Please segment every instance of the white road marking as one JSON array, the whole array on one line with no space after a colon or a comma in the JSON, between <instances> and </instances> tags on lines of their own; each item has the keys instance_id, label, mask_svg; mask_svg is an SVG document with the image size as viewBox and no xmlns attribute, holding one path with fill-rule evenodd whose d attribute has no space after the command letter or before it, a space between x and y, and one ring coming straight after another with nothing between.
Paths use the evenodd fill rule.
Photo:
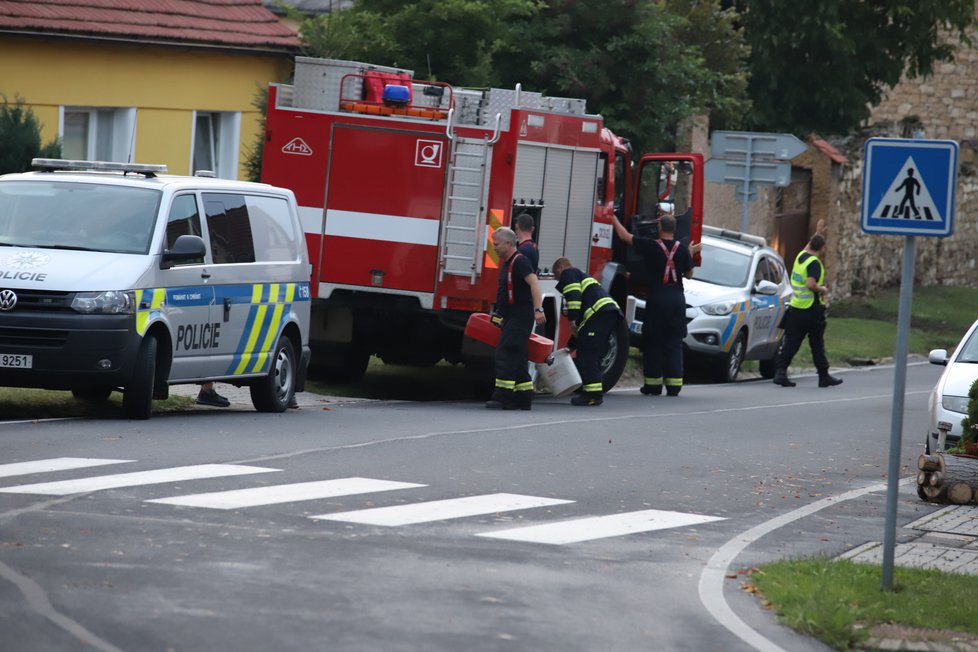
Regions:
<instances>
[{"instance_id":1,"label":"white road marking","mask_svg":"<svg viewBox=\"0 0 978 652\"><path fill-rule=\"evenodd\" d=\"M133 462L133 460L63 457L26 462L12 463L0 465L0 477L5 477L63 470L74 469L113 464Z\"/></svg>"},{"instance_id":2,"label":"white road marking","mask_svg":"<svg viewBox=\"0 0 978 652\"><path fill-rule=\"evenodd\" d=\"M309 518L320 520L327 520L385 526L396 526L421 523L494 513L527 509L562 504L572 503L575 501L502 493L492 494L370 509L330 514L315 515Z\"/></svg>"},{"instance_id":3,"label":"white road marking","mask_svg":"<svg viewBox=\"0 0 978 652\"><path fill-rule=\"evenodd\" d=\"M428 485L355 477L348 478L251 488L238 490L204 493L149 500L144 502L216 509L232 509L302 501L375 492L379 492L422 487Z\"/></svg>"},{"instance_id":4,"label":"white road marking","mask_svg":"<svg viewBox=\"0 0 978 652\"><path fill-rule=\"evenodd\" d=\"M280 471L276 469L241 465L219 464L196 465L76 479L64 481L30 484L0 488L0 493L15 493L53 495L64 495L89 492L107 489L201 479Z\"/></svg>"},{"instance_id":5,"label":"white road marking","mask_svg":"<svg viewBox=\"0 0 978 652\"><path fill-rule=\"evenodd\" d=\"M725 519L721 517L706 516L695 514L651 509L625 513L585 518L478 534L477 536L526 542L559 545L657 530L681 527Z\"/></svg>"}]
</instances>

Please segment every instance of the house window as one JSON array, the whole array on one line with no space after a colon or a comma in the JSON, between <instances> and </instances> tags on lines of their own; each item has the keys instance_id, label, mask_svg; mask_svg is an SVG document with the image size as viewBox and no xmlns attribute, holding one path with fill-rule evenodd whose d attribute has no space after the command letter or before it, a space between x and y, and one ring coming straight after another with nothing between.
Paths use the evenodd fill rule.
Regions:
<instances>
[{"instance_id":1,"label":"house window","mask_svg":"<svg viewBox=\"0 0 978 652\"><path fill-rule=\"evenodd\" d=\"M232 179L238 178L238 150L240 127L240 112L213 112L195 111L191 168L194 173L203 170L213 171L218 177Z\"/></svg>"},{"instance_id":2,"label":"house window","mask_svg":"<svg viewBox=\"0 0 978 652\"><path fill-rule=\"evenodd\" d=\"M136 110L131 108L62 107L59 136L62 143L62 156L68 159L126 162L131 161L135 150L135 132Z\"/></svg>"}]
</instances>

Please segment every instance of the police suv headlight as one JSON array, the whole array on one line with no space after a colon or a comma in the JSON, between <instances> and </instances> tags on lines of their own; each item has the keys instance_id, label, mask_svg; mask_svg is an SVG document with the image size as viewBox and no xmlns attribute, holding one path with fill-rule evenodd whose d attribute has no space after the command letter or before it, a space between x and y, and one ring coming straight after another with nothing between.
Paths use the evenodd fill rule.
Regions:
<instances>
[{"instance_id":1,"label":"police suv headlight","mask_svg":"<svg viewBox=\"0 0 978 652\"><path fill-rule=\"evenodd\" d=\"M700 307L700 310L709 315L718 316L722 316L730 314L734 309L737 302L727 301L725 302L720 302L711 304L707 304Z\"/></svg>"},{"instance_id":2,"label":"police suv headlight","mask_svg":"<svg viewBox=\"0 0 978 652\"><path fill-rule=\"evenodd\" d=\"M123 291L112 290L100 292L80 292L76 294L70 307L78 312L88 314L130 314L134 313L135 300L134 293Z\"/></svg>"},{"instance_id":3,"label":"police suv headlight","mask_svg":"<svg viewBox=\"0 0 978 652\"><path fill-rule=\"evenodd\" d=\"M942 407L946 410L958 413L967 414L968 410L968 405L970 398L965 397L946 395L942 397Z\"/></svg>"}]
</instances>

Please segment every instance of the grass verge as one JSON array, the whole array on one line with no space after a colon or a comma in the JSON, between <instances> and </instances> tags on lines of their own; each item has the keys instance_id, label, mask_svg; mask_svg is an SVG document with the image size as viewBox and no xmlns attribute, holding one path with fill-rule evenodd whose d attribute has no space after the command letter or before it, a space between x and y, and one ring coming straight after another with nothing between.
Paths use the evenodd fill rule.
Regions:
<instances>
[{"instance_id":1,"label":"grass verge","mask_svg":"<svg viewBox=\"0 0 978 652\"><path fill-rule=\"evenodd\" d=\"M58 391L16 388L0 388L0 417L11 420L49 418L85 417L122 418L122 394L115 391L106 402L85 401L77 399L68 391ZM153 412L166 412L183 410L194 404L194 399L188 397L175 395L165 400L153 402Z\"/></svg>"},{"instance_id":2,"label":"grass verge","mask_svg":"<svg viewBox=\"0 0 978 652\"><path fill-rule=\"evenodd\" d=\"M782 561L766 565L751 574L751 582L781 622L802 633L815 637L837 650L851 650L868 639L874 625L897 624L908 627L950 630L978 635L978 628L972 596L978 591L978 578L925 569L899 568L895 571L894 591L881 590L881 566L820 559L816 560Z\"/></svg>"}]
</instances>

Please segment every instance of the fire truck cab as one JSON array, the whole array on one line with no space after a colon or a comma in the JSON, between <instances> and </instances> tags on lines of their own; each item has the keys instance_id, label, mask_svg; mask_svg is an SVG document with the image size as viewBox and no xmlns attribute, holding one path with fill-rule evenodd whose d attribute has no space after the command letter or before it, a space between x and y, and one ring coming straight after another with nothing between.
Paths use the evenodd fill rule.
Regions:
<instances>
[{"instance_id":1,"label":"fire truck cab","mask_svg":"<svg viewBox=\"0 0 978 652\"><path fill-rule=\"evenodd\" d=\"M534 217L549 336L560 347L570 336L550 267L562 255L602 282L624 309L625 297L641 286L643 267L614 236L610 216L615 212L636 230L653 228L657 205L668 203L680 219L680 234L698 241L702 215L702 156L695 154L645 155L633 163L630 145L604 127L601 116L586 113L585 100L549 97L520 89L467 89L440 82L415 80L412 71L357 62L297 57L293 85L273 84L269 91L261 180L295 191L312 264L312 365L352 379L362 375L372 354L389 363L471 362L490 358L493 350L462 335L470 314L490 311L496 295L499 263L490 244L491 233L524 211ZM623 323L603 364L606 389L617 383L627 358L629 334Z\"/></svg>"}]
</instances>

